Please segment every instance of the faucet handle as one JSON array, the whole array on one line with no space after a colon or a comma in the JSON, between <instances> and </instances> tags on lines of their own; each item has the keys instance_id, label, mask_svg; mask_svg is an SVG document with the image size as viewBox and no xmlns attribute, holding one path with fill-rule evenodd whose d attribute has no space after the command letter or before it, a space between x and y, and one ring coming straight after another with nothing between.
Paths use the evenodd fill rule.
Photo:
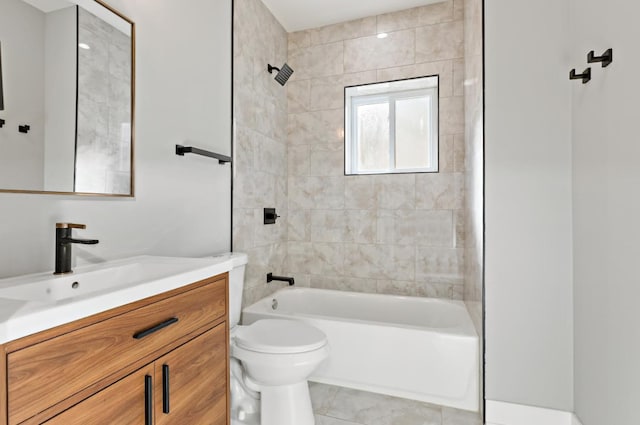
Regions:
<instances>
[{"instance_id":1,"label":"faucet handle","mask_svg":"<svg viewBox=\"0 0 640 425\"><path fill-rule=\"evenodd\" d=\"M82 224L66 223L56 223L56 228L59 229L86 229L86 225Z\"/></svg>"}]
</instances>

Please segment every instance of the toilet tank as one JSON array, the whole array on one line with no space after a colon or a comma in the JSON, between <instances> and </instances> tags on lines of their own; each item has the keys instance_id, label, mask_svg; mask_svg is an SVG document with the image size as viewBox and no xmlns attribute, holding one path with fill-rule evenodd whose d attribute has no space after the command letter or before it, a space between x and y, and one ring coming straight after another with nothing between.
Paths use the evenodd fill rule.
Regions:
<instances>
[{"instance_id":1,"label":"toilet tank","mask_svg":"<svg viewBox=\"0 0 640 425\"><path fill-rule=\"evenodd\" d=\"M217 257L225 257L231 259L232 263L232 268L229 272L229 325L231 329L238 324L240 320L245 269L248 259L247 254L235 252L233 253L227 253L216 256Z\"/></svg>"}]
</instances>

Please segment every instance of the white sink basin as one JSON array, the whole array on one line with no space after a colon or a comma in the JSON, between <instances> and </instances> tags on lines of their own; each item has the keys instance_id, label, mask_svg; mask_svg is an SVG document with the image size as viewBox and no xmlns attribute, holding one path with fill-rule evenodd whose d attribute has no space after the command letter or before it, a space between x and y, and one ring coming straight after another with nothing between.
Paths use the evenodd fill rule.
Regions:
<instances>
[{"instance_id":1,"label":"white sink basin","mask_svg":"<svg viewBox=\"0 0 640 425\"><path fill-rule=\"evenodd\" d=\"M84 297L96 293L106 293L116 290L130 287L175 275L193 269L193 264L189 261L171 261L149 257L145 257L128 264L113 264L107 263L97 269L83 270L71 274L57 276L53 275L47 276L38 275L35 282L28 283L30 278L23 279L12 286L0 288L0 298L29 301L48 302L64 300L69 298Z\"/></svg>"},{"instance_id":2,"label":"white sink basin","mask_svg":"<svg viewBox=\"0 0 640 425\"><path fill-rule=\"evenodd\" d=\"M42 273L0 280L0 344L41 331L184 286L214 276L230 271L235 265L236 257L228 254L216 257L200 258L185 258L144 256L81 267L76 267L74 273L66 275L54 275L50 273Z\"/></svg>"}]
</instances>

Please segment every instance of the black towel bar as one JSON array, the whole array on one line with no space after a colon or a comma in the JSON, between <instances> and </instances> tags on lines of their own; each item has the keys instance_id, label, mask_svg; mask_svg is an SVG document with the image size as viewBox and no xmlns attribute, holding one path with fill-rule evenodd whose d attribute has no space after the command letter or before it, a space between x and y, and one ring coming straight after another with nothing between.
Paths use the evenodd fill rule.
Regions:
<instances>
[{"instance_id":1,"label":"black towel bar","mask_svg":"<svg viewBox=\"0 0 640 425\"><path fill-rule=\"evenodd\" d=\"M176 155L182 156L186 153L191 153L207 157L213 158L218 160L220 164L230 163L232 162L232 158L228 156L197 148L189 146L176 145Z\"/></svg>"}]
</instances>

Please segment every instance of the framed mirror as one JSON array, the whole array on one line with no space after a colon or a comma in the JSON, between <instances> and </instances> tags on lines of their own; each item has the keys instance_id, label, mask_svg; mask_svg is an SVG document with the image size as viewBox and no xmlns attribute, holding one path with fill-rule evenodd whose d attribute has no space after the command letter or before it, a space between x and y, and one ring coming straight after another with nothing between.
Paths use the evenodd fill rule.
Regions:
<instances>
[{"instance_id":1,"label":"framed mirror","mask_svg":"<svg viewBox=\"0 0 640 425\"><path fill-rule=\"evenodd\" d=\"M99 0L3 0L0 4L0 77L3 106L0 110L0 192L73 194L130 197L134 196L134 165L135 26L132 21Z\"/></svg>"}]
</instances>

